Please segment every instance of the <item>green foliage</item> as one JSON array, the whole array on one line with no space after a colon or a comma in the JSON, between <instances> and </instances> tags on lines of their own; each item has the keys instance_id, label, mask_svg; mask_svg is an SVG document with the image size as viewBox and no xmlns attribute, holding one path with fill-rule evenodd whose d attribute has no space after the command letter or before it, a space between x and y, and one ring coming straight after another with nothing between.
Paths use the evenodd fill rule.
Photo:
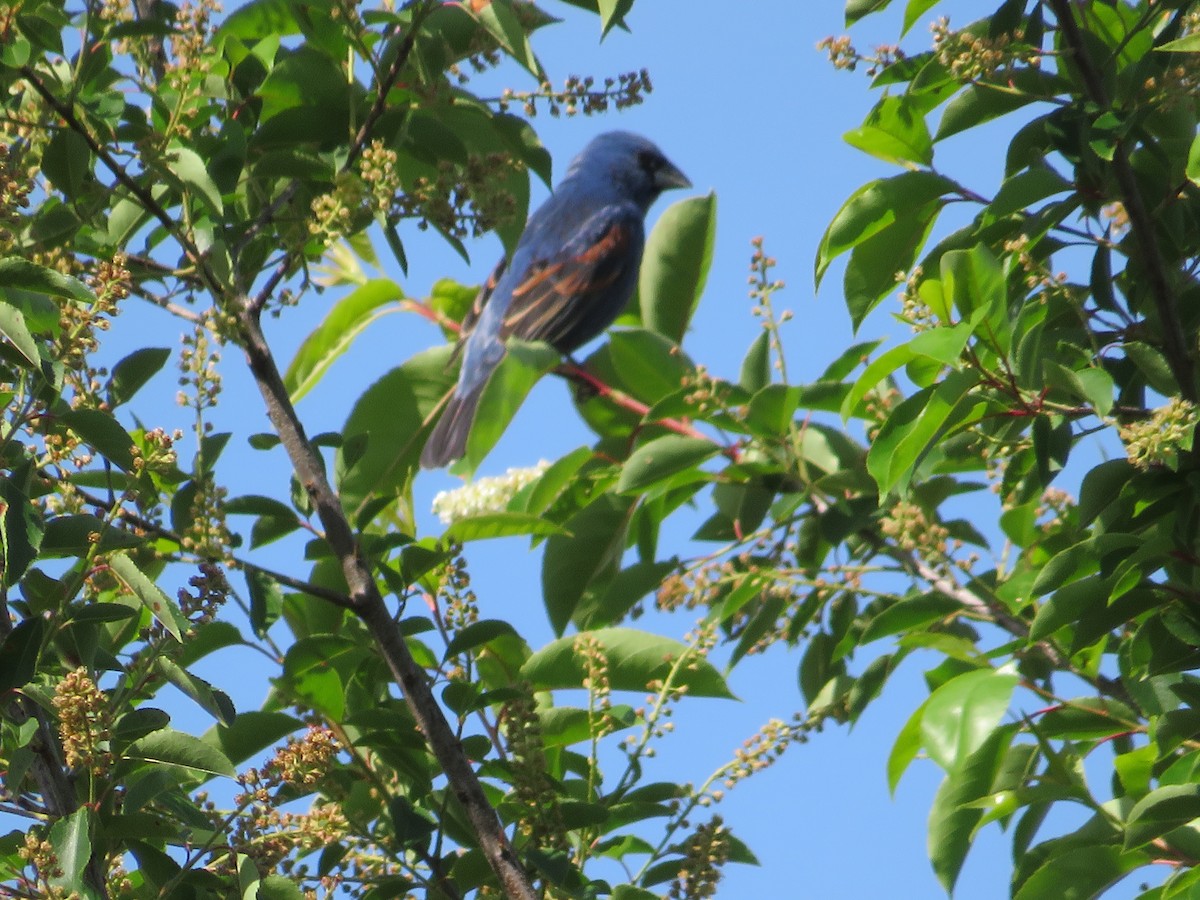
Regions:
<instances>
[{"instance_id":1,"label":"green foliage","mask_svg":"<svg viewBox=\"0 0 1200 900\"><path fill-rule=\"evenodd\" d=\"M716 238L716 196L690 197L666 209L648 238L636 302L581 367L536 344L514 344L487 388L463 469L478 468L539 378L565 376L594 442L546 465L474 482L438 504L447 527L428 535L413 505L421 445L454 377L449 345L407 359L352 401L342 433L306 436L294 406L384 313L420 314L455 335L477 291L442 278L425 299L390 279L363 276L380 235L402 271L413 232L425 228L465 254L465 239L494 229L511 248L525 219L530 173L547 180L550 160L520 108L595 109L640 101L642 77L550 89L530 38L554 19L528 2L415 2L364 9L255 0L212 27L208 5L155 8L136 21L53 4L19 8L1 24L0 85L11 100L0 155L0 562L0 753L6 793L43 822L0 839L4 884L23 894L297 897L323 876L360 878L366 896L709 897L725 863L756 861L723 821L700 813L826 723L856 723L901 667L923 661L929 693L894 740L885 773L892 791L912 765L937 765L944 780L929 804L929 863L949 893L983 828L1012 834L1014 897L1096 896L1131 873L1167 873L1145 898L1188 896L1197 878L1200 765L1197 466L1197 120L1196 15L1187 4L1008 2L962 31L938 20L933 51L862 58L847 41L824 42L840 69L867 63L880 96L846 143L900 171L862 186L835 213L815 253L817 282L838 265L853 328L873 331L888 300L915 334L881 352L875 336L840 352L814 383L791 382L771 260L756 241L751 292L764 331L745 352L736 384L713 376L682 347L705 289ZM773 720L699 784L647 781L644 760L671 747L666 719L690 696L732 701L727 675L750 654L794 651L799 714ZM535 648L511 621L479 619L464 544L525 537L542 552L542 600L555 640ZM294 472L265 467L262 490L229 499L219 480L231 433L212 433L223 343L237 345L278 432L244 436L257 452L283 446ZM155 333L105 373L94 360L105 330L131 293L175 314L185 335L179 377L197 448L191 459L145 403L176 335ZM260 710L240 710L194 666L248 646L273 661L272 691ZM259 324L319 286L346 286L282 373ZM984 125L1010 129L1005 171L952 177L937 167L943 145ZM540 80L537 90L486 100L457 75L506 60ZM648 603L662 613L702 619L682 640L636 627ZM170 718L165 686L213 725L198 737ZM632 2L571 2L596 13L602 35L624 24ZM909 0L900 36L944 3ZM849 24L887 8L888 0L850 0ZM686 510L701 512L690 541L667 540ZM288 566L268 567L260 547L293 548ZM1085 811L1081 821L1049 815L1064 804ZM975 178L1001 184L991 198L970 186Z\"/></svg>"}]
</instances>

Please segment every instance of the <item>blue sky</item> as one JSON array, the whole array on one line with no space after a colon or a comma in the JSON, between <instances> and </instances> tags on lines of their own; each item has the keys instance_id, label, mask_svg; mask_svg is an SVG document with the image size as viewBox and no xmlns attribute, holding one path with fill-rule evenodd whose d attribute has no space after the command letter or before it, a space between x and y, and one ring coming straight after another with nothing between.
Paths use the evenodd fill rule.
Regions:
<instances>
[{"instance_id":1,"label":"blue sky","mask_svg":"<svg viewBox=\"0 0 1200 900\"><path fill-rule=\"evenodd\" d=\"M719 377L736 378L743 354L760 329L745 290L751 238L761 234L788 287L777 302L796 313L785 332L789 374L798 382L812 379L853 340L835 265L818 295L812 285L813 259L821 233L844 199L865 181L897 171L845 145L840 135L859 124L876 99L864 73L836 72L814 47L819 38L843 32L841 2L678 0L639 0L628 20L632 33L614 32L601 44L597 20L563 3L546 0L545 7L566 21L537 33L533 43L554 84L571 75L607 76L647 67L656 88L644 105L618 114L569 120L540 116L534 122L560 173L569 158L597 132L618 127L647 134L689 175L698 193L713 190L718 198L717 244L707 290L684 348ZM925 695L919 659L911 659L852 734L832 726L735 790L717 810L759 856L762 867L729 867L720 897L942 897L926 857L925 818L940 776L931 762L913 765L894 798L888 796L884 767L894 736ZM700 782L770 717L789 718L803 703L795 681L799 655L779 649L740 664L731 685L744 702L693 701L676 712L676 735L659 746L658 777ZM376 323L298 407L310 433L340 429L354 397L408 356L442 339L438 331L418 317L396 315ZM485 618L513 618L535 648L552 637L539 600L540 557L521 540L476 545L471 551L473 582ZM564 384L548 378L536 390L479 475L558 456L590 439L572 412ZM494 237L472 242L470 265L427 234L408 233L409 273L384 267L412 295L422 296L443 275L471 284L486 278L500 250ZM938 147L938 165L985 194L999 185L1007 124ZM1008 896L1009 841L993 827L982 835L959 881L958 898L986 900ZM289 484L282 454L264 456L234 442L220 470L233 495L260 492L285 498ZM265 695L267 673L253 654L219 655L202 674L233 695L239 709L255 708ZM243 433L268 430L257 391L231 357L218 426ZM333 299L313 296L266 327L283 364ZM895 12L868 20L852 34L860 49L894 41L903 4ZM295 542L282 542L263 551L262 562L298 574ZM427 511L434 493L459 482L445 473L428 473L418 486L418 510ZM905 334L881 311L860 329L862 338ZM146 390L142 409L169 402L176 387L163 378ZM531 79L515 66L507 66L485 82L527 89ZM960 0L949 7L958 26L988 9L976 0ZM656 624L679 636L693 624L682 615ZM905 46L914 50L928 47L929 31L917 25ZM166 337L152 342L165 346L173 339L171 323L152 319ZM652 221L678 195L669 195L650 212ZM441 529L431 515L423 524L432 534ZM127 336L131 346L146 340L141 332ZM534 203L546 195L543 186L534 184Z\"/></svg>"}]
</instances>

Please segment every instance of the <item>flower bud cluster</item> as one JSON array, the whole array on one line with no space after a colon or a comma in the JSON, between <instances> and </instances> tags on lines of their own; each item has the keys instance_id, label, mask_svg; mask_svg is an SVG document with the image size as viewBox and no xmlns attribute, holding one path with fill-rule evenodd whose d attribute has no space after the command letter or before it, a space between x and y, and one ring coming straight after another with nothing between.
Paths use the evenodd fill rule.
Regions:
<instances>
[{"instance_id":1,"label":"flower bud cluster","mask_svg":"<svg viewBox=\"0 0 1200 900\"><path fill-rule=\"evenodd\" d=\"M401 189L401 183L396 168L398 157L397 152L387 147L381 140L377 139L364 148L359 163L359 174L367 188L377 212L384 214L390 209L394 198Z\"/></svg>"},{"instance_id":2,"label":"flower bud cluster","mask_svg":"<svg viewBox=\"0 0 1200 900\"><path fill-rule=\"evenodd\" d=\"M342 841L350 832L349 824L337 804L317 802L307 813L280 812L279 805L300 795L310 793L328 783L328 777L336 764L341 744L328 728L311 726L302 739L291 738L262 769L251 768L237 778L243 791L234 797L241 813L234 818L231 833L228 820L204 794L197 797L198 804L205 814L229 836L229 849L235 852L218 857L218 868L232 870L238 853L249 856L264 875L277 868L298 875L307 874L303 866L296 866L291 854L297 851L307 852Z\"/></svg>"},{"instance_id":3,"label":"flower bud cluster","mask_svg":"<svg viewBox=\"0 0 1200 900\"><path fill-rule=\"evenodd\" d=\"M203 562L199 564L200 574L191 577L188 582L191 591L182 587L178 592L177 597L182 613L195 625L205 624L214 620L218 611L225 603L230 589L223 570L217 564L210 562Z\"/></svg>"},{"instance_id":4,"label":"flower bud cluster","mask_svg":"<svg viewBox=\"0 0 1200 900\"><path fill-rule=\"evenodd\" d=\"M178 428L168 434L162 427L152 429L141 434L139 443L135 443L131 450L133 456L132 471L138 473L145 471L166 473L174 469L177 463L177 454L174 448L175 442L181 439L183 434Z\"/></svg>"},{"instance_id":5,"label":"flower bud cluster","mask_svg":"<svg viewBox=\"0 0 1200 900\"><path fill-rule=\"evenodd\" d=\"M835 69L854 71L861 61L869 63L866 74L872 77L896 62L905 59L904 51L897 45L877 45L874 49L874 55L868 56L859 53L852 44L849 36L829 36L818 41L816 49L827 54L830 62Z\"/></svg>"},{"instance_id":6,"label":"flower bud cluster","mask_svg":"<svg viewBox=\"0 0 1200 900\"><path fill-rule=\"evenodd\" d=\"M462 165L444 159L439 163L434 175L416 177L405 191L395 196L389 213L392 217L417 219L418 228L424 230L432 226L458 239L480 236L515 216L516 207L508 181L512 174L523 170L523 163L506 153L491 153L482 155L472 154Z\"/></svg>"},{"instance_id":7,"label":"flower bud cluster","mask_svg":"<svg viewBox=\"0 0 1200 900\"><path fill-rule=\"evenodd\" d=\"M604 646L593 634L581 633L575 637L573 644L574 657L582 664L585 675L582 683L589 693L589 709L601 712L599 724L593 728L593 739L612 732L612 724L606 713L612 706L609 676L609 664Z\"/></svg>"},{"instance_id":8,"label":"flower bud cluster","mask_svg":"<svg viewBox=\"0 0 1200 900\"><path fill-rule=\"evenodd\" d=\"M46 837L46 830L40 826L35 826L26 833L22 844L17 850L18 856L35 871L35 883L27 893L14 894L14 896L25 896L43 898L47 900L73 900L77 894L61 884L60 880L64 874L52 844ZM20 881L28 883L29 879L22 877Z\"/></svg>"},{"instance_id":9,"label":"flower bud cluster","mask_svg":"<svg viewBox=\"0 0 1200 900\"><path fill-rule=\"evenodd\" d=\"M807 740L807 733L812 729L807 721L796 721L790 724L779 719L772 718L756 733L744 741L742 746L734 751L734 759L725 767L723 783L726 789L732 789L740 782L751 776L772 766L793 743L802 743Z\"/></svg>"},{"instance_id":10,"label":"flower bud cluster","mask_svg":"<svg viewBox=\"0 0 1200 900\"><path fill-rule=\"evenodd\" d=\"M561 89L554 88L549 81L543 81L535 91L519 92L506 88L496 102L499 112L507 112L511 105L519 104L528 117L536 117L540 105L544 105L551 116L582 114L586 116L606 112L611 106L618 111L641 104L653 88L648 71L643 68L639 71L623 73L615 78L605 77L602 89L596 89L594 77L569 76Z\"/></svg>"},{"instance_id":11,"label":"flower bud cluster","mask_svg":"<svg viewBox=\"0 0 1200 900\"><path fill-rule=\"evenodd\" d=\"M1180 397L1174 397L1165 405L1154 410L1148 419L1119 425L1119 435L1126 448L1127 457L1132 464L1143 469L1159 466L1175 469L1181 455L1191 451L1196 428L1200 420L1200 414L1194 404Z\"/></svg>"},{"instance_id":12,"label":"flower bud cluster","mask_svg":"<svg viewBox=\"0 0 1200 900\"><path fill-rule=\"evenodd\" d=\"M1025 34L1020 30L995 36L975 34L968 30L951 31L948 17L941 17L930 25L933 36L933 48L939 62L946 67L955 78L963 83L992 79L1000 69L1008 69L1018 64L1039 65L1041 55L1039 49L1022 43Z\"/></svg>"},{"instance_id":13,"label":"flower bud cluster","mask_svg":"<svg viewBox=\"0 0 1200 900\"><path fill-rule=\"evenodd\" d=\"M32 182L21 170L16 155L8 144L0 144L0 251L7 251L16 239L12 229L18 227L21 219L20 211L28 206L28 196L33 186Z\"/></svg>"},{"instance_id":14,"label":"flower bud cluster","mask_svg":"<svg viewBox=\"0 0 1200 900\"><path fill-rule=\"evenodd\" d=\"M67 764L74 769L86 769L96 776L104 774L112 764L112 756L106 748L111 737L106 698L84 668L80 667L69 673L56 685L53 704L58 715L60 736Z\"/></svg>"},{"instance_id":15,"label":"flower bud cluster","mask_svg":"<svg viewBox=\"0 0 1200 900\"><path fill-rule=\"evenodd\" d=\"M215 338L206 324L199 324L190 335L182 335L183 348L180 354L179 368L181 373L178 382L182 389L176 394L179 405L195 409L197 413L216 406L221 392L222 381L219 369L221 358L219 338ZM205 423L205 430L211 430L211 423Z\"/></svg>"},{"instance_id":16,"label":"flower bud cluster","mask_svg":"<svg viewBox=\"0 0 1200 900\"><path fill-rule=\"evenodd\" d=\"M722 867L728 862L731 848L730 836L721 817L715 815L710 822L700 826L684 841L684 858L681 863L681 868L672 884L668 895L671 900L702 900L716 896L718 884L722 877Z\"/></svg>"},{"instance_id":17,"label":"flower bud cluster","mask_svg":"<svg viewBox=\"0 0 1200 900\"><path fill-rule=\"evenodd\" d=\"M520 695L507 703L502 711L501 720L512 778L513 806L518 812L517 830L539 849L567 849L569 845L559 802L559 793L548 771L540 720L529 685L519 685Z\"/></svg>"},{"instance_id":18,"label":"flower bud cluster","mask_svg":"<svg viewBox=\"0 0 1200 900\"><path fill-rule=\"evenodd\" d=\"M949 550L949 532L945 527L931 518L920 505L901 499L880 521L880 529L883 535L895 542L903 551L918 553L923 559L940 560L946 558Z\"/></svg>"},{"instance_id":19,"label":"flower bud cluster","mask_svg":"<svg viewBox=\"0 0 1200 900\"><path fill-rule=\"evenodd\" d=\"M898 317L908 324L914 333L920 333L938 326L937 316L921 296L919 290L924 274L923 266L918 265L908 272L897 272L895 278L898 283L903 285L900 295L901 311Z\"/></svg>"}]
</instances>

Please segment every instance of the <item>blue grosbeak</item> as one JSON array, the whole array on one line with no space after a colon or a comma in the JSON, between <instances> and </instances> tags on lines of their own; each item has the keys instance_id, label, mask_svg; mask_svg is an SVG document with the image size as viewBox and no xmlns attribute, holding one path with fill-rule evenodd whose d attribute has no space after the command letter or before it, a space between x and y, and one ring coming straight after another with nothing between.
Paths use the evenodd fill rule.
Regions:
<instances>
[{"instance_id":1,"label":"blue grosbeak","mask_svg":"<svg viewBox=\"0 0 1200 900\"><path fill-rule=\"evenodd\" d=\"M509 337L547 342L565 356L599 334L619 315L634 291L644 245L644 217L663 189L690 187L690 181L647 138L620 131L599 135L574 159L558 189L530 218L511 258L502 260L482 288L463 324L463 360L458 383L424 448L420 464L438 468L463 455L476 408L486 381L505 355L505 340Z\"/></svg>"}]
</instances>

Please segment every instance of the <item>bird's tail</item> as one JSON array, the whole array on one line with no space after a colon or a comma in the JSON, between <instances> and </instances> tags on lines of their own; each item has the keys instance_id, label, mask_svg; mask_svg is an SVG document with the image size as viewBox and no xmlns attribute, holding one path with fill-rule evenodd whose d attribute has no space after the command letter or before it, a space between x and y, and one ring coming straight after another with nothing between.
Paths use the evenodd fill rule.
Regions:
<instances>
[{"instance_id":1,"label":"bird's tail","mask_svg":"<svg viewBox=\"0 0 1200 900\"><path fill-rule=\"evenodd\" d=\"M468 437L484 383L465 394L453 393L424 447L420 461L423 468L440 468L464 455Z\"/></svg>"}]
</instances>

